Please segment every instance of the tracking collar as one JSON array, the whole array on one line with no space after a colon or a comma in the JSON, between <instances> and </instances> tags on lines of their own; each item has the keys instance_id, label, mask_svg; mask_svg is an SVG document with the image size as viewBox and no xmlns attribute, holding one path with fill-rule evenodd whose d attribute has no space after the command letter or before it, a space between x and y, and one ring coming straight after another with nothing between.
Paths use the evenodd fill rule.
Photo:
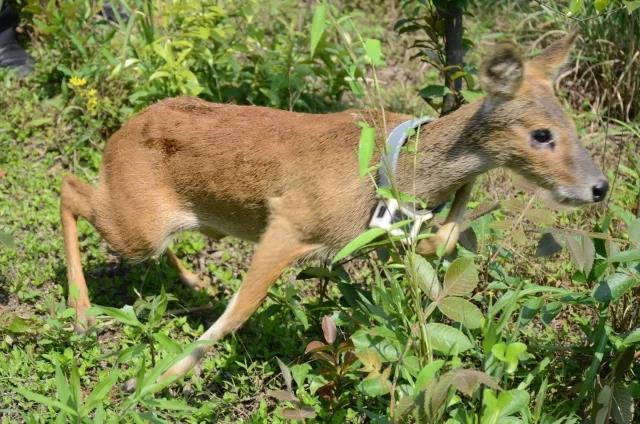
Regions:
<instances>
[{"instance_id":1,"label":"tracking collar","mask_svg":"<svg viewBox=\"0 0 640 424\"><path fill-rule=\"evenodd\" d=\"M400 202L394 198L380 198L370 220L369 227L382 228L394 236L399 236L412 241L417 237L424 222L430 220L444 205L440 205L433 209L415 209L414 205ZM395 127L389 134L386 141L386 149L381 158L378 173L378 186L391 188L392 178L395 174L400 151L408 139L411 132L423 125L433 121L432 117L421 117L406 121ZM410 229L393 225L404 220L413 220Z\"/></svg>"}]
</instances>

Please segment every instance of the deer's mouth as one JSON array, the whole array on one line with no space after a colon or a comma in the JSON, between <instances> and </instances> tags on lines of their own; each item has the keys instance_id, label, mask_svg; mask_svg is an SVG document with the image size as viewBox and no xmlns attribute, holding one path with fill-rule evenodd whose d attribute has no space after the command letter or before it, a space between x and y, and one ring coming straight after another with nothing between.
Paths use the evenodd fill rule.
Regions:
<instances>
[{"instance_id":1,"label":"deer's mouth","mask_svg":"<svg viewBox=\"0 0 640 424\"><path fill-rule=\"evenodd\" d=\"M553 200L564 206L577 207L592 203L593 201L591 194L586 190L575 189L571 189L566 187L559 187L550 191L553 199Z\"/></svg>"}]
</instances>

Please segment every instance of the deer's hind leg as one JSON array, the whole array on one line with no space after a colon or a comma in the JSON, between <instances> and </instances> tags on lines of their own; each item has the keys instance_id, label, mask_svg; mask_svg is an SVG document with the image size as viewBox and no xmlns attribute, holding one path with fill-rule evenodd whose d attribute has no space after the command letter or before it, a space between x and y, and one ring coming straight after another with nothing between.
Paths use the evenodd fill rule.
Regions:
<instances>
[{"instance_id":1,"label":"deer's hind leg","mask_svg":"<svg viewBox=\"0 0 640 424\"><path fill-rule=\"evenodd\" d=\"M170 265L177 270L179 279L182 283L191 288L195 290L203 290L207 288L208 284L200 279L196 274L186 268L184 264L180 260L173 252L173 251L168 248L166 249L165 254Z\"/></svg>"},{"instance_id":2,"label":"deer's hind leg","mask_svg":"<svg viewBox=\"0 0 640 424\"><path fill-rule=\"evenodd\" d=\"M76 331L84 331L95 320L85 314L90 305L87 286L82 269L77 229L77 218L81 217L94 224L95 216L91 204L94 188L87 183L72 175L64 176L62 181L60 211L64 240L64 247L67 264L68 292L68 302L76 311Z\"/></svg>"}]
</instances>

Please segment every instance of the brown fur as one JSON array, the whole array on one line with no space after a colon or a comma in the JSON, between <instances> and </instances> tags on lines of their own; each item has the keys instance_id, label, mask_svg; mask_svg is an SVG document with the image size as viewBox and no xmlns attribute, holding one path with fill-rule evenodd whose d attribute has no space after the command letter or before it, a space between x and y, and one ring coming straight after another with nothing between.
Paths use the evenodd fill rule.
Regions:
<instances>
[{"instance_id":1,"label":"brown fur","mask_svg":"<svg viewBox=\"0 0 640 424\"><path fill-rule=\"evenodd\" d=\"M72 305L77 309L79 325L87 325L88 292L81 267L75 218L82 217L90 221L113 248L129 259L140 260L163 253L172 234L183 229L197 229L212 237L233 236L258 242L250 269L240 289L224 313L201 339L215 341L239 327L256 310L272 284L287 266L303 256L337 250L365 230L377 200L375 187L369 179L358 177L357 156L360 129L356 123L363 119L379 126L383 120L389 129L410 118L405 115L388 113L384 116L368 111L350 111L319 115L290 112L259 107L211 104L198 99L181 97L157 102L134 117L108 140L98 183L94 188L72 176L64 177L61 195L61 216L63 225ZM476 176L496 166L507 166L571 202L589 201L594 181L603 178L579 144L575 127L555 98L550 80L566 57L572 40L565 38L534 60L524 64L514 49L501 49L484 65L482 79L489 96L421 128L416 156L401 154L395 182L402 191L416 194L434 205L456 196L449 217L435 237L421 241L417 250L424 255L433 254L439 244L445 243L447 252L454 250L463 214ZM162 378L184 374L204 352L203 347L171 368ZM549 129L554 133L555 147L551 149L532 144L532 130ZM183 281L193 287L200 287L197 277L183 267L173 253L167 251L170 263L177 268Z\"/></svg>"}]
</instances>

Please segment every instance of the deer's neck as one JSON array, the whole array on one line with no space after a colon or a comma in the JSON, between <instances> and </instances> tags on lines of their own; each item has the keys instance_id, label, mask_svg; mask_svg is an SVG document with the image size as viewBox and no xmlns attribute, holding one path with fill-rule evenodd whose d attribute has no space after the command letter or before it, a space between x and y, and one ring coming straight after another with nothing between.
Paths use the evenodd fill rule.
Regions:
<instances>
[{"instance_id":1,"label":"deer's neck","mask_svg":"<svg viewBox=\"0 0 640 424\"><path fill-rule=\"evenodd\" d=\"M417 153L402 152L398 162L396 174L396 181L400 190L426 200L433 206L446 200L461 186L490 169L500 165L501 160L488 152L485 146L498 130L483 110L482 102L478 101L464 106L452 113L422 127L417 147Z\"/></svg>"}]
</instances>

